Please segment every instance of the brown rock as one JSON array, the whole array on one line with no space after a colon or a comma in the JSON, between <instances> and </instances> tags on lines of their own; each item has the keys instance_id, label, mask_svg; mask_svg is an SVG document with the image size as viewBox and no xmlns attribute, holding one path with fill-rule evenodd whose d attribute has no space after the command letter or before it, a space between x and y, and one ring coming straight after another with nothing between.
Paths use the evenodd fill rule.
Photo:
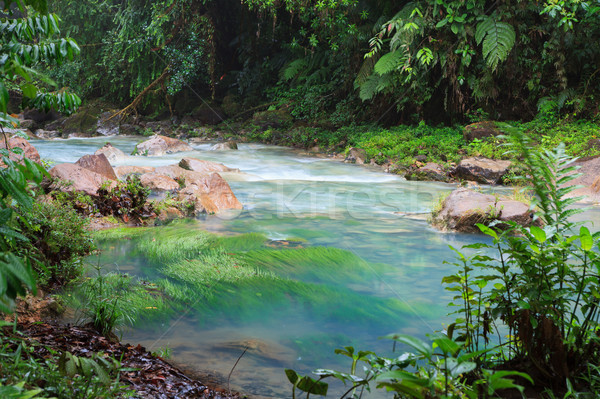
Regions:
<instances>
[{"instance_id":1,"label":"brown rock","mask_svg":"<svg viewBox=\"0 0 600 399\"><path fill-rule=\"evenodd\" d=\"M85 155L78 160L76 164L84 168L104 176L109 179L113 180L117 180L117 177L106 156L102 153L98 155Z\"/></svg>"},{"instance_id":2,"label":"brown rock","mask_svg":"<svg viewBox=\"0 0 600 399\"><path fill-rule=\"evenodd\" d=\"M419 168L414 168L410 170L406 173L405 178L410 181L441 181L445 182L449 180L447 173L442 166L436 163L429 163Z\"/></svg>"},{"instance_id":3,"label":"brown rock","mask_svg":"<svg viewBox=\"0 0 600 399\"><path fill-rule=\"evenodd\" d=\"M56 138L61 136L60 132L56 130L52 130L36 129L34 135L41 139L49 139Z\"/></svg>"},{"instance_id":4,"label":"brown rock","mask_svg":"<svg viewBox=\"0 0 600 399\"><path fill-rule=\"evenodd\" d=\"M118 166L113 169L118 179L123 180L129 175L133 174L142 175L148 173L154 172L155 168L154 167L140 166Z\"/></svg>"},{"instance_id":5,"label":"brown rock","mask_svg":"<svg viewBox=\"0 0 600 399\"><path fill-rule=\"evenodd\" d=\"M133 155L160 156L167 154L194 150L189 145L180 140L158 135L156 135L151 138L137 145Z\"/></svg>"},{"instance_id":6,"label":"brown rock","mask_svg":"<svg viewBox=\"0 0 600 399\"><path fill-rule=\"evenodd\" d=\"M202 207L207 213L215 213L229 209L242 209L243 207L232 191L227 182L217 173L212 173L203 175L192 180L187 184L185 188L180 191L180 200L185 200L190 201Z\"/></svg>"},{"instance_id":7,"label":"brown rock","mask_svg":"<svg viewBox=\"0 0 600 399\"><path fill-rule=\"evenodd\" d=\"M192 158L184 158L179 162L179 166L184 169L202 173L217 172L221 172L238 171L240 170L230 168L220 163L203 160Z\"/></svg>"},{"instance_id":8,"label":"brown rock","mask_svg":"<svg viewBox=\"0 0 600 399\"><path fill-rule=\"evenodd\" d=\"M41 160L40 155L33 145L30 144L27 140L17 136L11 137L9 139L8 134L0 134L0 148L6 149L8 143L8 148L11 149L18 148L22 150L22 154L17 154L12 152L8 155L10 159L17 162L21 161L24 157L29 159L40 164ZM0 160L0 167L5 167L4 163Z\"/></svg>"},{"instance_id":9,"label":"brown rock","mask_svg":"<svg viewBox=\"0 0 600 399\"><path fill-rule=\"evenodd\" d=\"M364 164L367 158L366 151L363 149L353 147L349 149L347 157L345 158L345 162L347 162L359 164Z\"/></svg>"},{"instance_id":10,"label":"brown rock","mask_svg":"<svg viewBox=\"0 0 600 399\"><path fill-rule=\"evenodd\" d=\"M163 222L176 219L183 218L184 216L182 212L178 209L174 207L168 207L166 208L161 210L159 214L158 215L158 219Z\"/></svg>"},{"instance_id":11,"label":"brown rock","mask_svg":"<svg viewBox=\"0 0 600 399\"><path fill-rule=\"evenodd\" d=\"M511 163L510 161L500 160L494 160L481 157L474 157L461 160L452 173L451 173L454 177L466 180L475 181L484 184L497 184L503 176L507 173Z\"/></svg>"},{"instance_id":12,"label":"brown rock","mask_svg":"<svg viewBox=\"0 0 600 399\"><path fill-rule=\"evenodd\" d=\"M122 161L126 156L124 152L108 143L107 143L95 152L95 155L104 154L108 160L108 161L112 163Z\"/></svg>"},{"instance_id":13,"label":"brown rock","mask_svg":"<svg viewBox=\"0 0 600 399\"><path fill-rule=\"evenodd\" d=\"M214 144L210 149L211 151L232 150L237 150L238 148L237 143L231 140L226 142Z\"/></svg>"},{"instance_id":14,"label":"brown rock","mask_svg":"<svg viewBox=\"0 0 600 399\"><path fill-rule=\"evenodd\" d=\"M502 221L512 221L520 224L524 226L530 226L533 220L533 214L528 205L519 201L509 200L499 200L494 196L477 192L464 188L459 188L451 193L443 202L440 210L432 215L432 221L433 225L443 230L452 230L462 232L480 232L476 224L481 223L487 225L493 221L497 220Z\"/></svg>"},{"instance_id":15,"label":"brown rock","mask_svg":"<svg viewBox=\"0 0 600 399\"><path fill-rule=\"evenodd\" d=\"M80 191L86 194L96 196L99 189L104 182L108 182L110 188L116 186L116 181L106 178L105 176L85 168L79 165L66 163L57 165L49 171L50 175L59 181L55 181L51 184L50 188L54 190L58 190L67 192Z\"/></svg>"},{"instance_id":16,"label":"brown rock","mask_svg":"<svg viewBox=\"0 0 600 399\"><path fill-rule=\"evenodd\" d=\"M503 132L499 130L494 122L490 121L484 121L471 124L464 127L463 132L463 136L466 142L470 142L476 139L481 139L487 137L494 137L503 134Z\"/></svg>"},{"instance_id":17,"label":"brown rock","mask_svg":"<svg viewBox=\"0 0 600 399\"><path fill-rule=\"evenodd\" d=\"M150 189L153 191L176 191L180 189L179 184L173 179L167 176L156 173L147 173L140 176L140 182L142 186Z\"/></svg>"}]
</instances>

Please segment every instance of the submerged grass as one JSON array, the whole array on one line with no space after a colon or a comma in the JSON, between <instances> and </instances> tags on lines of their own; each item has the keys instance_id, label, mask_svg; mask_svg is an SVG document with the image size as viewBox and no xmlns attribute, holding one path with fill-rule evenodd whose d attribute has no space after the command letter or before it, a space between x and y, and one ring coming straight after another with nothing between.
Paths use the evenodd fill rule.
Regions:
<instances>
[{"instance_id":1,"label":"submerged grass","mask_svg":"<svg viewBox=\"0 0 600 399\"><path fill-rule=\"evenodd\" d=\"M268 240L264 234L258 233L248 233L243 235L216 237L213 243L213 247L220 247L229 252L239 252L256 250L262 248Z\"/></svg>"},{"instance_id":2,"label":"submerged grass","mask_svg":"<svg viewBox=\"0 0 600 399\"><path fill-rule=\"evenodd\" d=\"M351 252L335 248L321 247L308 247L310 248L296 249L272 250L266 249L253 251L237 256L248 263L272 272L280 276L307 281L332 284L360 283L366 280L371 281L390 267L380 264L371 264Z\"/></svg>"}]
</instances>

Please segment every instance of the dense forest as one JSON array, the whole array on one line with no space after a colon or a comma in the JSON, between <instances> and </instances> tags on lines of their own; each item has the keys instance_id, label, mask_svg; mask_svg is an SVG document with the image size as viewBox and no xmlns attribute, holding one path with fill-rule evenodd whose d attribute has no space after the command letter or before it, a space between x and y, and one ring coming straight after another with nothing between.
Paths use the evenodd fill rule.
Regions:
<instances>
[{"instance_id":1,"label":"dense forest","mask_svg":"<svg viewBox=\"0 0 600 399\"><path fill-rule=\"evenodd\" d=\"M150 3L141 0L87 1L56 0L49 7L62 19L63 34L76 40L82 52L76 60L52 69L51 77L85 99L104 98L125 106L151 85L138 107L141 113L155 116L168 110L178 115L201 112L208 103L224 117L234 117L246 110L268 103L288 109L297 120L340 126L354 122L415 123L421 120L447 124L485 117L500 120L531 120L538 112L589 117L599 113L600 68L600 5L597 1L551 0L546 2L461 0L449 1L359 1L249 0L235 1L163 0Z\"/></svg>"}]
</instances>

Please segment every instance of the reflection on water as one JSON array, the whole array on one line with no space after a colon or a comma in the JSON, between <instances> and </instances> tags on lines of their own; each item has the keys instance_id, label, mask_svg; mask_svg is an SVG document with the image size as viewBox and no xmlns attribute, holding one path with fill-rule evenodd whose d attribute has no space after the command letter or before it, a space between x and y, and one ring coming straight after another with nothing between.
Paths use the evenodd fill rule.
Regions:
<instances>
[{"instance_id":1,"label":"reflection on water","mask_svg":"<svg viewBox=\"0 0 600 399\"><path fill-rule=\"evenodd\" d=\"M219 309L212 309L208 314L197 311L193 306L168 323L135 329L124 334L124 340L141 343L152 351L167 346L172 349L172 359L178 364L212 375L225 384L232 367L245 348L249 348L233 372L230 383L232 389L243 391L252 397L279 398L290 397L291 389L283 373L285 367L306 373L318 367L348 368L350 363L333 354L334 349L349 345L390 355L391 345L376 338L388 333L397 332L421 336L443 328L450 296L441 285L442 277L452 272L452 266L442 263L454 257L448 245L456 247L483 239L473 235L441 233L429 227L425 213L429 211L439 195L454 188L453 184L408 182L397 176L382 173L376 170L326 159L304 157L289 149L256 144L241 144L238 151L210 152L205 144L195 146L196 151L153 158L129 157L120 164L156 166L175 163L185 155L220 162L242 172L223 174L244 206L242 213L207 216L195 222L195 227L226 235L257 232L275 240L285 239L300 240L307 246L334 247L350 251L371 264L387 265L357 280L336 275L330 279L365 298L365 306L374 306L370 298L392 298L402 301L405 311L395 320L378 320L377 325L353 323L352 314L325 321L316 317L317 310L309 306L297 307L262 314L259 305L244 322L219 315ZM78 139L33 142L43 158L57 162L73 162L83 155L92 153L107 141L129 154L133 149L138 139L118 137ZM132 242L122 241L106 248L101 261L115 265L119 270L151 279L160 277L156 267L140 256L133 256ZM587 214L582 220L598 219L598 209ZM336 309L319 309L318 314L335 314ZM236 302L236 290L230 289L231 301ZM378 314L381 309L360 309ZM156 239L160 240L160 228L156 228ZM387 396L380 392L369 397Z\"/></svg>"}]
</instances>

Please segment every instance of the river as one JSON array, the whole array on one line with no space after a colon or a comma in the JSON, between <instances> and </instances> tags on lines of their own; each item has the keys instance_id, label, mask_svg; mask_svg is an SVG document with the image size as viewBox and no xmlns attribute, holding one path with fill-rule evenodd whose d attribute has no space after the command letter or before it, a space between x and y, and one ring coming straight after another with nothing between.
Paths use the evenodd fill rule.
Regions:
<instances>
[{"instance_id":1,"label":"river","mask_svg":"<svg viewBox=\"0 0 600 399\"><path fill-rule=\"evenodd\" d=\"M347 250L371 265L385 265L373 269L358 281L343 274L331 276L335 284L364 298L363 311L385 314L383 310L373 308L372 298L391 298L401 301L403 308L401 316L387 323L385 319L376 324L354 322L352 313L325 321L315 316L315 309L310 306L262 315L260 303L252 310L253 315L239 320L218 316L218 308L208 317L192 309L152 328L134 328L124 333L122 340L143 345L152 350L168 346L174 362L212 377L224 384L241 351L233 342L257 342L268 347L273 356L250 351L240 359L231 376L230 387L254 398L291 398L291 386L284 377L283 368L293 368L305 374L318 367L332 367L348 371L349 363L334 353L334 349L349 345L391 356L391 343L377 338L388 333L406 333L424 338L426 334L441 330L449 320L447 304L452 296L443 289L441 278L454 272L454 266L443 263L454 258L450 245L457 248L481 240L482 236L438 232L427 223L427 216L439 195L453 189L455 185L431 182L410 182L398 176L383 173L380 169L343 163L338 160L308 156L291 149L266 145L241 143L237 151L209 151L210 144L192 145L196 151L157 157L129 157L121 164L151 166L169 165L177 162L184 156L220 162L241 172L223 174L244 207L243 211L232 214L205 216L194 221L194 227L225 235L253 232L262 233L272 240L300 240L307 246L323 246ZM32 141L43 159L58 163L76 161L80 156L93 153L107 141L130 154L140 137L100 137L87 139ZM103 248L119 270L147 277L147 271L139 267L141 260L118 257L124 248ZM337 309L319 309L319 314L335 313Z\"/></svg>"}]
</instances>

